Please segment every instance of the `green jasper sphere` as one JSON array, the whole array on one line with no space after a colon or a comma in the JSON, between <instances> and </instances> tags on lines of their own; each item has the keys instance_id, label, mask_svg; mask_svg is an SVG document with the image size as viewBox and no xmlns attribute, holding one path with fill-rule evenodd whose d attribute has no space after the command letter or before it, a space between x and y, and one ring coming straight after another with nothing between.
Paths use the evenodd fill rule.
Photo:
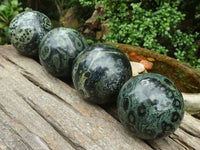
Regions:
<instances>
[{"instance_id":1,"label":"green jasper sphere","mask_svg":"<svg viewBox=\"0 0 200 150\"><path fill-rule=\"evenodd\" d=\"M84 100L97 104L101 104L110 103L116 100L119 91L123 85L127 80L131 78L132 74L130 63L128 59L124 53L118 49L112 46L105 44L96 44L89 47L82 52L78 55L74 62L72 73L72 78L74 85L77 90L79 94Z\"/></svg>"},{"instance_id":2,"label":"green jasper sphere","mask_svg":"<svg viewBox=\"0 0 200 150\"><path fill-rule=\"evenodd\" d=\"M119 93L117 102L117 106L119 118L122 124L134 135L142 139L151 140L156 139L167 136L174 132L179 126L183 117L184 113L184 103L183 98L181 93L175 84L171 80L164 76L158 74L152 73L145 73L147 74L142 74L130 79L124 84Z\"/></svg>"},{"instance_id":3,"label":"green jasper sphere","mask_svg":"<svg viewBox=\"0 0 200 150\"><path fill-rule=\"evenodd\" d=\"M64 77L71 78L72 66L73 61L78 54L84 49L89 46L88 45L86 39L84 38L82 34L75 30L70 28L59 27L52 30L45 35L40 44L39 49L39 58L41 63L45 68L48 72L57 77Z\"/></svg>"},{"instance_id":4,"label":"green jasper sphere","mask_svg":"<svg viewBox=\"0 0 200 150\"><path fill-rule=\"evenodd\" d=\"M14 17L9 26L9 38L12 45L23 55L31 57L36 57L38 54L38 47L44 35L53 28L52 24L49 18L45 15L44 14L37 11L27 11L23 12Z\"/></svg>"}]
</instances>

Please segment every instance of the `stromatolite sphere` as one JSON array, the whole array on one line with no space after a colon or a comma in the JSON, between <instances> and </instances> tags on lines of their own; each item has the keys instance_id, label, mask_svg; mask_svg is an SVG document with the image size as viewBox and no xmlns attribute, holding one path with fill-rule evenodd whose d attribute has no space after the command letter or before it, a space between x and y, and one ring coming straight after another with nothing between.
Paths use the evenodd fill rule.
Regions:
<instances>
[{"instance_id":1,"label":"stromatolite sphere","mask_svg":"<svg viewBox=\"0 0 200 150\"><path fill-rule=\"evenodd\" d=\"M45 35L40 44L39 49L39 58L41 63L45 68L48 72L57 77L62 77L71 78L72 67L72 63L76 56L84 49L89 46L88 45L86 39L84 38L82 34L75 30L70 28L59 27L52 30Z\"/></svg>"},{"instance_id":2,"label":"stromatolite sphere","mask_svg":"<svg viewBox=\"0 0 200 150\"><path fill-rule=\"evenodd\" d=\"M52 24L49 18L45 15L44 14L37 11L27 11L23 12L14 17L9 26L9 38L11 43L21 54L32 57L33 56L37 56L38 52L38 47L41 40L46 33L52 29Z\"/></svg>"},{"instance_id":3,"label":"stromatolite sphere","mask_svg":"<svg viewBox=\"0 0 200 150\"><path fill-rule=\"evenodd\" d=\"M148 73L146 74L142 74L128 80L124 85L120 91L117 102L117 106L119 118L123 125L132 133L136 136L143 139L151 140L167 136L174 132L180 124L184 114L184 105L183 98L181 93L177 87L171 80L164 76L158 74L152 73Z\"/></svg>"},{"instance_id":4,"label":"stromatolite sphere","mask_svg":"<svg viewBox=\"0 0 200 150\"><path fill-rule=\"evenodd\" d=\"M104 44L97 44L91 46L87 48L82 52L78 55L74 62L72 73L72 77L74 85L78 92L81 97L85 100L93 103L100 104L110 103L116 100L118 93L122 86L127 80L131 78L132 74L130 63L128 59L125 54L118 49L112 46Z\"/></svg>"}]
</instances>

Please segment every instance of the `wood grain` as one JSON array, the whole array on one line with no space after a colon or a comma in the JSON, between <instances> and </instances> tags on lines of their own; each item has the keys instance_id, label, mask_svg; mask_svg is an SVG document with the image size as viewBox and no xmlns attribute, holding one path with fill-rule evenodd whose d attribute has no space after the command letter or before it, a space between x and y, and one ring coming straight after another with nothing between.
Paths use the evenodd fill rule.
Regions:
<instances>
[{"instance_id":1,"label":"wood grain","mask_svg":"<svg viewBox=\"0 0 200 150\"><path fill-rule=\"evenodd\" d=\"M130 135L123 127L117 119L116 111L112 111L113 107L104 109L100 106L91 104L86 102L79 97L75 89L59 79L52 76L48 73L45 70L37 61L20 55L11 45L7 46L0 46L0 149L5 150L9 149L24 150L30 149L39 150L112 150L133 150L168 149L172 150L183 149L200 149L200 120L196 119L187 113L186 112L181 125L175 133L165 138L153 141L144 141Z\"/></svg>"}]
</instances>

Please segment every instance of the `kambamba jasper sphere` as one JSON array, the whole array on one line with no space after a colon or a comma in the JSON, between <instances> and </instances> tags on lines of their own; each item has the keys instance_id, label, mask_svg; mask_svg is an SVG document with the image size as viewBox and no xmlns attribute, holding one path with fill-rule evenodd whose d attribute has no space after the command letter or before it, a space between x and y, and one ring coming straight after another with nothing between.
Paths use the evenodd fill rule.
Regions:
<instances>
[{"instance_id":1,"label":"kambamba jasper sphere","mask_svg":"<svg viewBox=\"0 0 200 150\"><path fill-rule=\"evenodd\" d=\"M171 80L164 76L158 74L152 73L145 73L147 74L142 74L128 80L121 89L118 96L117 105L118 112L119 118L122 124L134 135L142 139L151 140L167 136L174 132L179 126L183 117L184 113L184 105L183 98L181 93L177 87Z\"/></svg>"},{"instance_id":2,"label":"kambamba jasper sphere","mask_svg":"<svg viewBox=\"0 0 200 150\"><path fill-rule=\"evenodd\" d=\"M87 48L78 55L74 62L72 73L72 77L74 85L78 92L81 97L85 100L93 103L100 104L110 103L116 100L118 93L122 86L127 80L131 78L132 74L131 67L130 63L127 57L123 52L116 48L112 46L104 44L96 44Z\"/></svg>"},{"instance_id":3,"label":"kambamba jasper sphere","mask_svg":"<svg viewBox=\"0 0 200 150\"><path fill-rule=\"evenodd\" d=\"M39 49L39 58L41 63L45 68L45 69L53 75L59 77L64 77L71 78L72 67L72 63L76 56L84 49L89 46L88 45L86 39L77 31L73 29L69 28L60 27L52 30L45 35L40 44Z\"/></svg>"},{"instance_id":4,"label":"kambamba jasper sphere","mask_svg":"<svg viewBox=\"0 0 200 150\"><path fill-rule=\"evenodd\" d=\"M38 54L38 47L44 35L53 28L52 24L49 18L45 15L44 14L37 11L26 11L24 12L23 12L14 17L9 26L9 38L12 45L22 54L26 56L32 57L36 57Z\"/></svg>"}]
</instances>

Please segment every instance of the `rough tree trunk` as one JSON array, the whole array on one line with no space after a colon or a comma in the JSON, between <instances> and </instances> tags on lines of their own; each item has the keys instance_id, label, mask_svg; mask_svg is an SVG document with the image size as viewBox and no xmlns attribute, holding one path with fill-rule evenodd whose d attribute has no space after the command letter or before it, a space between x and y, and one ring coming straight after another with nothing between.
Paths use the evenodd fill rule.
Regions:
<instances>
[{"instance_id":1,"label":"rough tree trunk","mask_svg":"<svg viewBox=\"0 0 200 150\"><path fill-rule=\"evenodd\" d=\"M162 149L166 150L189 149L200 149L200 120L196 119L187 113L186 112L181 125L176 131L175 133L165 138L153 141L144 141L129 135L117 119L115 119L116 114L109 114L113 108L106 108L106 110L96 105L91 104L84 101L78 96L76 91L66 83L52 76L44 70L44 69L39 63L32 59L19 55L12 46L0 46L0 149L4 150L11 149L23 150L27 149L44 150L49 150L53 149L58 150L68 150L72 149L81 150L129 150Z\"/></svg>"}]
</instances>

